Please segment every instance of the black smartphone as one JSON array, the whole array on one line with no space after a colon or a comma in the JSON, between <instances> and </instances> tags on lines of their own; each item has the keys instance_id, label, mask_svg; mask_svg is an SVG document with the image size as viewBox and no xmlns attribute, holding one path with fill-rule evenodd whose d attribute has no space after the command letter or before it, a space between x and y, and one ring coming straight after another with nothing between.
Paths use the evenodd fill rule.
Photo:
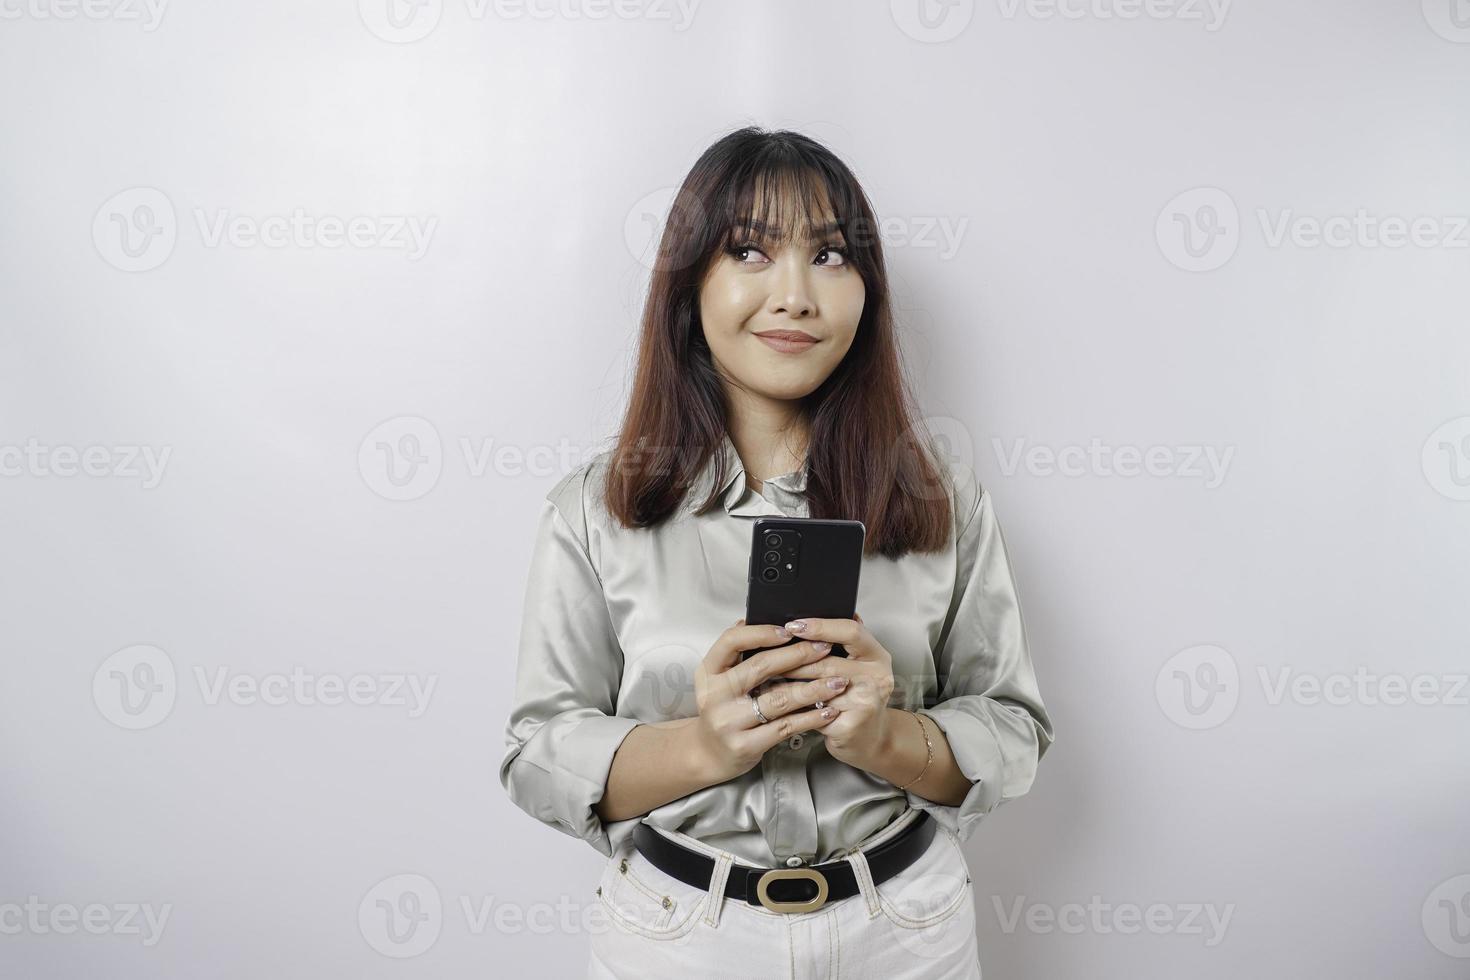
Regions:
<instances>
[{"instance_id":1,"label":"black smartphone","mask_svg":"<svg viewBox=\"0 0 1470 980\"><path fill-rule=\"evenodd\" d=\"M851 619L855 615L866 529L861 521L807 518L760 517L754 522L748 576L746 623L750 625L780 625L800 617ZM848 656L840 644L835 643L829 655ZM742 660L762 650L744 651ZM786 645L801 641L795 637Z\"/></svg>"}]
</instances>

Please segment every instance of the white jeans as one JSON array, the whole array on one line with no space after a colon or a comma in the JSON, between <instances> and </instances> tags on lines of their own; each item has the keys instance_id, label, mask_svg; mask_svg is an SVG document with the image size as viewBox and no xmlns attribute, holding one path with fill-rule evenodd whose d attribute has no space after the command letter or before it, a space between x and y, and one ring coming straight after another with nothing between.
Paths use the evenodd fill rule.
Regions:
<instances>
[{"instance_id":1,"label":"white jeans","mask_svg":"<svg viewBox=\"0 0 1470 980\"><path fill-rule=\"evenodd\" d=\"M861 849L848 855L862 892L810 912L782 913L722 896L733 855L680 833L667 836L716 860L709 891L686 884L655 867L627 842L606 863L597 889L608 923L592 933L588 980L746 980L908 980L980 980L973 887L958 841L941 825L925 853L905 870L875 887ZM869 848L892 836L913 818L908 814L861 846Z\"/></svg>"}]
</instances>

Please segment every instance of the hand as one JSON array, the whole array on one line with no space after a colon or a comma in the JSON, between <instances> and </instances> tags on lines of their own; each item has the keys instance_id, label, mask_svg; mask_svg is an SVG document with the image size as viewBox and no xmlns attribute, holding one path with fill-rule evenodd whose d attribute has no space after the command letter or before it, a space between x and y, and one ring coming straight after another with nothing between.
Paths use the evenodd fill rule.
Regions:
<instances>
[{"instance_id":1,"label":"hand","mask_svg":"<svg viewBox=\"0 0 1470 980\"><path fill-rule=\"evenodd\" d=\"M888 741L891 713L887 710L895 682L892 672L892 657L863 623L860 615L852 619L823 619L807 618L787 623L793 634L806 640L839 643L847 650L848 658L828 657L786 671L786 677L823 683L829 677L842 677L848 680L845 690L825 702L842 712L822 730L830 756L859 768L871 770L874 760L880 757ZM805 628L795 628L798 623L805 624Z\"/></svg>"},{"instance_id":2,"label":"hand","mask_svg":"<svg viewBox=\"0 0 1470 980\"><path fill-rule=\"evenodd\" d=\"M711 783L729 780L753 768L769 748L796 733L824 728L842 715L838 707L811 708L816 701L832 697L835 692L824 679L802 684L781 684L774 690L758 693L760 709L769 721L763 724L752 708L749 693L772 677L785 675L828 657L831 643L806 641L760 652L741 662L742 652L788 642L793 636L780 626L746 625L743 618L722 633L705 656L695 675L695 690L699 713L693 730L703 749L711 771L719 777Z\"/></svg>"}]
</instances>

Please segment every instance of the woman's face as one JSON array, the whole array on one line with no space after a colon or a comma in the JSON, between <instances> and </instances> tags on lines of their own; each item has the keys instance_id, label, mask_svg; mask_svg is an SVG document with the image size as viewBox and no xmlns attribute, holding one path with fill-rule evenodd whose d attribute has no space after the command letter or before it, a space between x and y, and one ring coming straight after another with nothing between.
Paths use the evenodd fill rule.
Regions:
<instances>
[{"instance_id":1,"label":"woman's face","mask_svg":"<svg viewBox=\"0 0 1470 980\"><path fill-rule=\"evenodd\" d=\"M785 401L801 399L817 388L837 367L852 344L864 306L865 288L861 276L846 261L844 239L833 227L797 230L797 235L781 235L786 229L762 228L757 221L756 227L737 230L735 249L721 250L702 281L699 299L703 331L717 369L728 382L763 397ZM803 334L811 339L782 339L783 334Z\"/></svg>"}]
</instances>

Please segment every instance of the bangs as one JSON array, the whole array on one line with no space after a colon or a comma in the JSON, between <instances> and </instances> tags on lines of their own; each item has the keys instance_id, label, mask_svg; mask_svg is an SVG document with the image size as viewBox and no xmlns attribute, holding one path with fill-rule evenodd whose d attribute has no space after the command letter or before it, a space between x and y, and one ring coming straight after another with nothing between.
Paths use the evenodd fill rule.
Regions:
<instances>
[{"instance_id":1,"label":"bangs","mask_svg":"<svg viewBox=\"0 0 1470 980\"><path fill-rule=\"evenodd\" d=\"M809 245L821 244L840 234L846 237L854 215L860 213L853 205L851 189L844 188L840 181L802 161L765 160L736 182L721 215L724 227L723 244L733 247L747 241L772 247L795 243Z\"/></svg>"}]
</instances>

